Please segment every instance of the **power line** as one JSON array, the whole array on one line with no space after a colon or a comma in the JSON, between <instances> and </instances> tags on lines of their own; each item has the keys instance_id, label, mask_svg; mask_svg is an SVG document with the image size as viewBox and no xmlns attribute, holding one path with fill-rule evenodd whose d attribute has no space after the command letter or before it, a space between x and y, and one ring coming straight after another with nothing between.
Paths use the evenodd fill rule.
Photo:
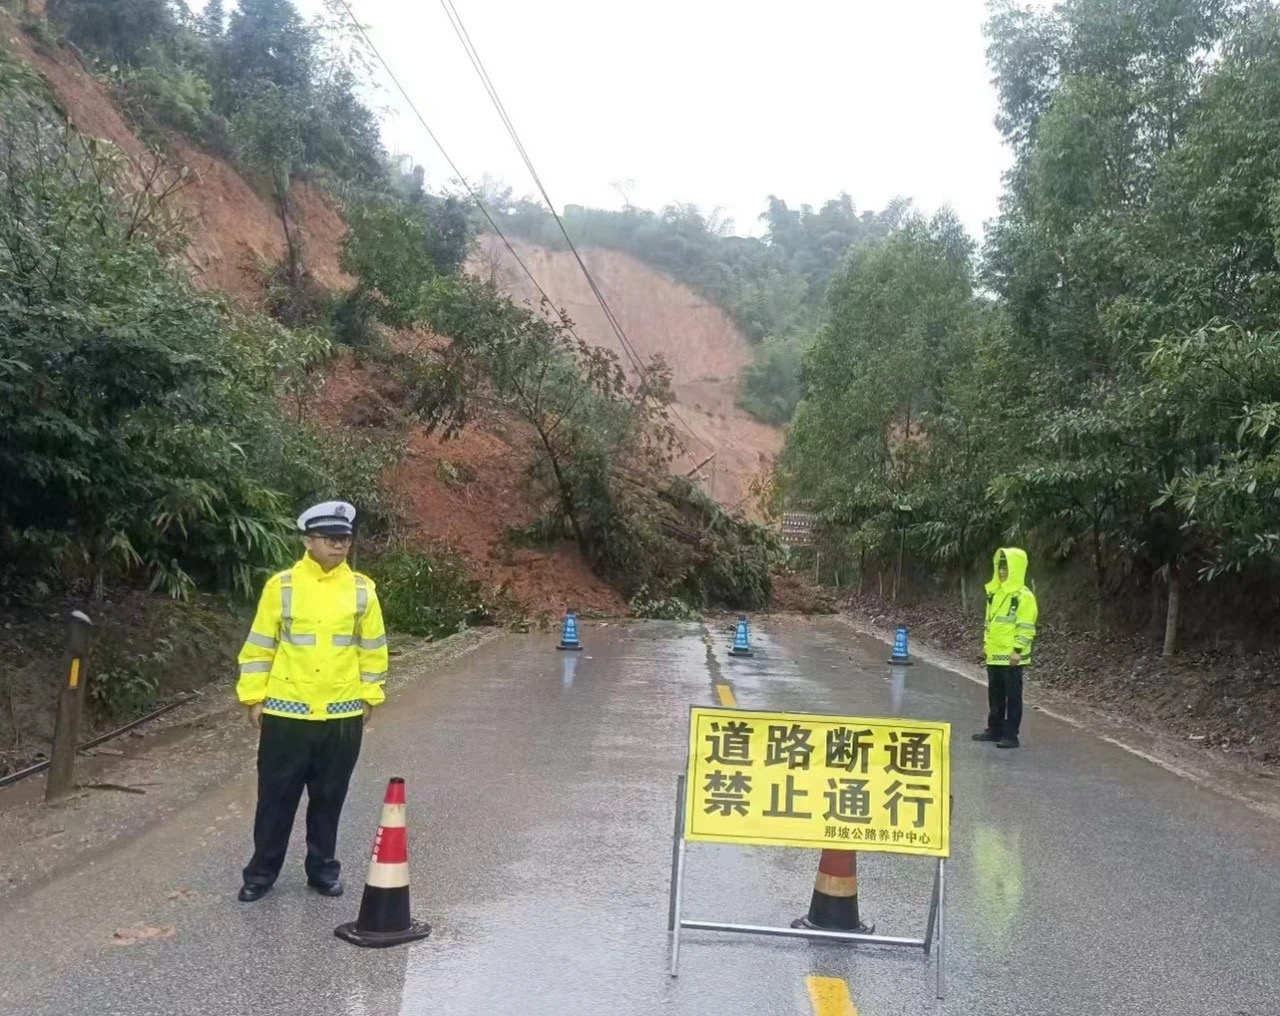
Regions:
<instances>
[{"instance_id":1,"label":"power line","mask_svg":"<svg viewBox=\"0 0 1280 1016\"><path fill-rule=\"evenodd\" d=\"M540 193L621 346L637 371L644 377L647 373L642 361L574 243L522 141L473 42L465 25L452 0L441 0L441 5L480 80ZM715 448L699 437L672 405L671 412L693 439L715 452Z\"/></svg>"},{"instance_id":2,"label":"power line","mask_svg":"<svg viewBox=\"0 0 1280 1016\"><path fill-rule=\"evenodd\" d=\"M472 200L480 210L492 229L502 241L517 263L549 306L555 308L554 302L497 224L487 207L448 153L375 45L362 24L357 19L347 0L338 0L353 25L397 89ZM581 340L570 326L569 331L577 339Z\"/></svg>"},{"instance_id":3,"label":"power line","mask_svg":"<svg viewBox=\"0 0 1280 1016\"><path fill-rule=\"evenodd\" d=\"M514 144L524 162L593 292L621 345L637 370L643 371L642 362L585 265L555 208L509 115L459 14L451 0L441 0L441 5L480 80Z\"/></svg>"},{"instance_id":4,"label":"power line","mask_svg":"<svg viewBox=\"0 0 1280 1016\"><path fill-rule=\"evenodd\" d=\"M524 273L549 307L555 310L555 303L498 225L488 208L449 154L372 39L355 14L348 0L338 0L349 20L382 68L442 156L471 199L479 209L492 230L498 236ZM578 342L583 342L565 316L560 314L561 322ZM633 359L634 365L636 353L624 339L624 348ZM680 421L695 439L701 441L681 418ZM635 364L643 379L647 374L641 365ZM612 319L612 312L606 308L606 314ZM673 415L679 416L672 407ZM592 289L596 288L592 279ZM688 448L683 449L688 455Z\"/></svg>"}]
</instances>

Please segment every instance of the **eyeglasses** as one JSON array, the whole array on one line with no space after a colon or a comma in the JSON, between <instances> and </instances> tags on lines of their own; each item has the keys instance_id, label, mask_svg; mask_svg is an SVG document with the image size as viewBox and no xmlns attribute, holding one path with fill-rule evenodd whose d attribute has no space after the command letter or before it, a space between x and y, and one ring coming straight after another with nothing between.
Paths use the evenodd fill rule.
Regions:
<instances>
[{"instance_id":1,"label":"eyeglasses","mask_svg":"<svg viewBox=\"0 0 1280 1016\"><path fill-rule=\"evenodd\" d=\"M314 538L334 547L342 547L351 543L353 538L351 535L339 535L317 534Z\"/></svg>"}]
</instances>

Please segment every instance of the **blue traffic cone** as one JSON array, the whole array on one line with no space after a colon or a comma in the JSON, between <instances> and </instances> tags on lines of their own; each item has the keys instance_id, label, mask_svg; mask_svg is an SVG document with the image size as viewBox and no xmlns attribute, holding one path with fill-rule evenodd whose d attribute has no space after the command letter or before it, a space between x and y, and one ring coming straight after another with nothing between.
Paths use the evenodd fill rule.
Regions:
<instances>
[{"instance_id":1,"label":"blue traffic cone","mask_svg":"<svg viewBox=\"0 0 1280 1016\"><path fill-rule=\"evenodd\" d=\"M894 665L907 666L912 664L908 651L908 628L899 625L896 630L891 659L887 662Z\"/></svg>"},{"instance_id":2,"label":"blue traffic cone","mask_svg":"<svg viewBox=\"0 0 1280 1016\"><path fill-rule=\"evenodd\" d=\"M578 651L584 649L579 641L577 617L575 613L571 611L566 614L563 626L561 643L557 646L557 650L565 650Z\"/></svg>"},{"instance_id":3,"label":"blue traffic cone","mask_svg":"<svg viewBox=\"0 0 1280 1016\"><path fill-rule=\"evenodd\" d=\"M730 651L730 656L747 657L754 656L750 647L748 623L745 616L741 616L737 623L734 644Z\"/></svg>"}]
</instances>

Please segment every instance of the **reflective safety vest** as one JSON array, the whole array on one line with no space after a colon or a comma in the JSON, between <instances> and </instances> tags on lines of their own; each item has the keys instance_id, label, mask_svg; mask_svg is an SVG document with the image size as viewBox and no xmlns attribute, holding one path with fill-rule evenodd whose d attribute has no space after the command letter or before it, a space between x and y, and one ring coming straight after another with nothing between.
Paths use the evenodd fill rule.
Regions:
<instances>
[{"instance_id":1,"label":"reflective safety vest","mask_svg":"<svg viewBox=\"0 0 1280 1016\"><path fill-rule=\"evenodd\" d=\"M1032 649L1037 630L1038 606L1034 593L1024 584L1028 565L1027 553L1019 548L999 548L993 557L993 578L986 586L986 607L984 637L984 652L987 665L1006 666L1011 663L1011 655L1016 650L1020 657L1020 666L1030 666L1032 662ZM1003 555L1008 568L1008 578L1002 584L998 577L999 562Z\"/></svg>"},{"instance_id":2,"label":"reflective safety vest","mask_svg":"<svg viewBox=\"0 0 1280 1016\"><path fill-rule=\"evenodd\" d=\"M328 720L360 715L365 704L376 705L385 701L384 683L389 663L385 629L374 582L343 563L327 573L308 555L288 570L274 575L266 582L250 632L239 654L240 674L237 686L238 699L245 705L262 703L266 714L313 720Z\"/></svg>"}]
</instances>

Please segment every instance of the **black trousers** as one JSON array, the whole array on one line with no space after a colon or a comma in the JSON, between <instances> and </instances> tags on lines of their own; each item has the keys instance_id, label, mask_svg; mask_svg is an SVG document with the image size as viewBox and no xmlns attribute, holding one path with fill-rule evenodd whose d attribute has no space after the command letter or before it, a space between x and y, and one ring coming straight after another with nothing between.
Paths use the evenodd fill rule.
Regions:
<instances>
[{"instance_id":1,"label":"black trousers","mask_svg":"<svg viewBox=\"0 0 1280 1016\"><path fill-rule=\"evenodd\" d=\"M988 692L989 706L988 731L999 737L1018 738L1023 711L1023 667L1006 665L1002 666L988 666Z\"/></svg>"},{"instance_id":2,"label":"black trousers","mask_svg":"<svg viewBox=\"0 0 1280 1016\"><path fill-rule=\"evenodd\" d=\"M244 883L270 886L275 882L283 865L303 788L307 790L305 871L309 881L328 884L338 879L341 865L335 857L339 819L362 742L363 717L313 721L266 715L262 717L258 753L258 795L254 827L255 853L243 872Z\"/></svg>"}]
</instances>

